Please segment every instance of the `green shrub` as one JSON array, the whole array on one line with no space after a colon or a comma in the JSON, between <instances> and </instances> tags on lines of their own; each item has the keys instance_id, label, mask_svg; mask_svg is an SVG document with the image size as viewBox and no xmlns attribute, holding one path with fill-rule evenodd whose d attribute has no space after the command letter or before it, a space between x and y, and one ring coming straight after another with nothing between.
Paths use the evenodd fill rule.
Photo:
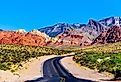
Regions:
<instances>
[{"instance_id":1,"label":"green shrub","mask_svg":"<svg viewBox=\"0 0 121 82\"><path fill-rule=\"evenodd\" d=\"M9 45L1 44L0 47L0 69L3 70L9 70L14 71L22 65L19 65L23 62L25 62L29 60L31 58L35 58L46 55L59 55L66 54L71 51L61 50L55 49L43 47L35 46L30 46L14 45Z\"/></svg>"},{"instance_id":2,"label":"green shrub","mask_svg":"<svg viewBox=\"0 0 121 82\"><path fill-rule=\"evenodd\" d=\"M93 52L89 53L87 52L82 55L82 54L75 55L73 58L73 60L77 63L78 63L83 66L89 67L89 68L98 70L100 72L109 72L113 74L114 74L115 78L120 77L121 77L121 53L111 53L113 54L106 53L108 54L104 53L106 54L102 53L93 53L95 52L91 53Z\"/></svg>"}]
</instances>

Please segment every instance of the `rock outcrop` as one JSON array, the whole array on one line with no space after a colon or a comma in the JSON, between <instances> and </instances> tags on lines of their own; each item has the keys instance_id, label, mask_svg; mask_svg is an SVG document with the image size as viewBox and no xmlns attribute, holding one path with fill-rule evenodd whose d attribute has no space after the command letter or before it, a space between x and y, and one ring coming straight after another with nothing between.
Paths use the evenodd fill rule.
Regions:
<instances>
[{"instance_id":1,"label":"rock outcrop","mask_svg":"<svg viewBox=\"0 0 121 82\"><path fill-rule=\"evenodd\" d=\"M42 32L47 34L47 35L51 37L55 37L59 35L60 34L61 34L66 30L72 27L76 29L78 28L78 29L82 27L83 26L85 26L85 24L73 24L63 23L59 23L57 24L56 24L52 26L47 27L39 29L38 30Z\"/></svg>"},{"instance_id":2,"label":"rock outcrop","mask_svg":"<svg viewBox=\"0 0 121 82\"><path fill-rule=\"evenodd\" d=\"M114 26L110 28L106 31L101 33L92 43L93 44L97 44L98 43L102 44L109 43L113 43L121 41L121 27L117 26Z\"/></svg>"},{"instance_id":3,"label":"rock outcrop","mask_svg":"<svg viewBox=\"0 0 121 82\"><path fill-rule=\"evenodd\" d=\"M57 47L58 46L86 46L90 44L91 43L91 39L90 41L89 37L85 36L80 30L71 28L66 30L65 29L64 33L61 34L57 36L54 42L55 43L49 42L48 41L48 45L53 45Z\"/></svg>"},{"instance_id":4,"label":"rock outcrop","mask_svg":"<svg viewBox=\"0 0 121 82\"><path fill-rule=\"evenodd\" d=\"M23 33L11 31L0 31L0 44L14 44L27 45L43 46L46 44L46 38L40 35L33 34L29 32L25 33L21 32Z\"/></svg>"},{"instance_id":5,"label":"rock outcrop","mask_svg":"<svg viewBox=\"0 0 121 82\"><path fill-rule=\"evenodd\" d=\"M121 21L121 17L110 17L98 21L91 19L89 20L88 24L82 24L78 23L74 24L63 23L59 23L52 26L47 27L36 30L32 30L31 32L27 32L23 29L19 29L18 31L14 32L0 31L0 43L3 44L17 44L30 45L47 46L55 46L53 47L60 46L85 46L97 43L111 43L120 41L120 33Z\"/></svg>"}]
</instances>

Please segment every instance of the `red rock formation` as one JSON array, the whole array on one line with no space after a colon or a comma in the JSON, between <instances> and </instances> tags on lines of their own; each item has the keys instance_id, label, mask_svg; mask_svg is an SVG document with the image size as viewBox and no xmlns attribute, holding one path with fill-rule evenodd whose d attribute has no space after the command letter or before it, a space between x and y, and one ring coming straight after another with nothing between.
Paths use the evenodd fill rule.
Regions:
<instances>
[{"instance_id":1,"label":"red rock formation","mask_svg":"<svg viewBox=\"0 0 121 82\"><path fill-rule=\"evenodd\" d=\"M55 43L48 42L48 45L51 45L54 46L52 45L57 46L86 46L90 44L91 44L91 43L90 39L81 32L79 30L75 29L67 29L64 33L60 34L57 38L58 38L56 42L55 40Z\"/></svg>"},{"instance_id":2,"label":"red rock formation","mask_svg":"<svg viewBox=\"0 0 121 82\"><path fill-rule=\"evenodd\" d=\"M121 41L121 27L117 26L114 26L110 28L106 31L101 33L92 43L93 44L98 43L102 43L100 44L104 43L102 44L107 43L113 43Z\"/></svg>"},{"instance_id":3,"label":"red rock formation","mask_svg":"<svg viewBox=\"0 0 121 82\"><path fill-rule=\"evenodd\" d=\"M46 42L46 38L43 37L38 35L33 34L28 32L29 33L22 33L10 31L0 31L0 44L15 44L28 45L42 46L43 46L46 44L45 40Z\"/></svg>"}]
</instances>

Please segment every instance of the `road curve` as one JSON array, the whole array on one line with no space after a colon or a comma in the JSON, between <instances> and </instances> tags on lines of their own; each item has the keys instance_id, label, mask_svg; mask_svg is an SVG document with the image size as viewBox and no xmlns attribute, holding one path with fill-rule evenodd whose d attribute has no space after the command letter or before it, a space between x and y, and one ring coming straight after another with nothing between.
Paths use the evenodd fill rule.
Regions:
<instances>
[{"instance_id":1,"label":"road curve","mask_svg":"<svg viewBox=\"0 0 121 82\"><path fill-rule=\"evenodd\" d=\"M41 77L37 79L33 80L28 80L24 82L94 82L89 80L84 79L80 79L75 77L66 70L60 63L60 59L64 58L64 56L62 57L56 57L48 60L44 62L43 69L43 77Z\"/></svg>"}]
</instances>

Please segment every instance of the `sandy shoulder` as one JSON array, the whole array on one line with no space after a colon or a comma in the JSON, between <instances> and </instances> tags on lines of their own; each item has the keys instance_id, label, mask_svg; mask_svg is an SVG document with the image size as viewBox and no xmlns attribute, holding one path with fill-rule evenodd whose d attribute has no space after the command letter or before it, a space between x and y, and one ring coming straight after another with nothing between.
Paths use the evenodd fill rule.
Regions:
<instances>
[{"instance_id":1,"label":"sandy shoulder","mask_svg":"<svg viewBox=\"0 0 121 82\"><path fill-rule=\"evenodd\" d=\"M99 73L96 71L89 69L85 67L81 67L73 61L72 56L70 57L66 57L62 59L60 60L62 61L60 61L63 66L72 74L74 74L72 75L78 78L86 79L94 81L103 82L101 79L111 79L113 76L106 73ZM106 82L108 81L103 81Z\"/></svg>"},{"instance_id":2,"label":"sandy shoulder","mask_svg":"<svg viewBox=\"0 0 121 82\"><path fill-rule=\"evenodd\" d=\"M31 59L30 62L24 63L23 62L23 67L15 72L16 73L12 73L9 71L4 71L0 70L0 82L23 82L27 80L30 80L35 79L39 77L42 77L43 75L42 70L43 62L51 58L56 57L56 55L52 55L48 56L42 56L37 59L35 58Z\"/></svg>"}]
</instances>

